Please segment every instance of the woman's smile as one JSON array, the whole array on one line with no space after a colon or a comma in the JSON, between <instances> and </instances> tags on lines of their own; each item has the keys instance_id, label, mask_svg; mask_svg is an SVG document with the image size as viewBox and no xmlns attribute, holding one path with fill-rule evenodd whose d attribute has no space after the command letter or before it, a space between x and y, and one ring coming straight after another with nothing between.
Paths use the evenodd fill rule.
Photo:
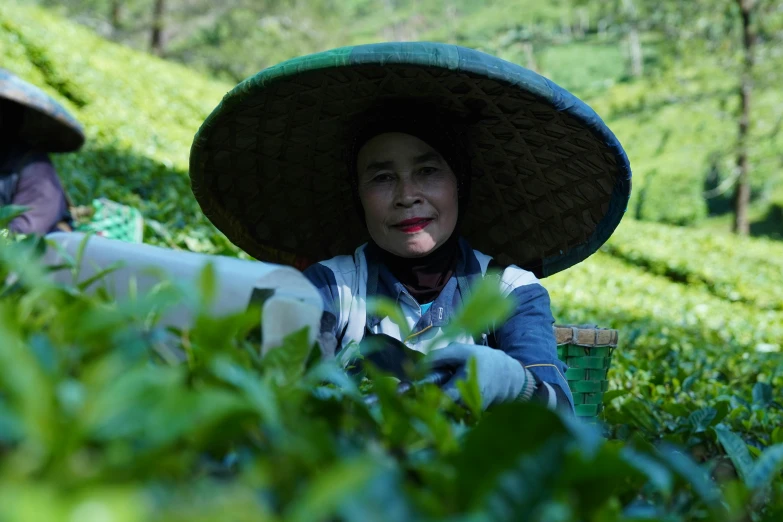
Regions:
<instances>
[{"instance_id":1,"label":"woman's smile","mask_svg":"<svg viewBox=\"0 0 783 522\"><path fill-rule=\"evenodd\" d=\"M407 234L412 234L420 231L427 227L435 218L414 217L416 218L407 219L400 222L392 226Z\"/></svg>"}]
</instances>

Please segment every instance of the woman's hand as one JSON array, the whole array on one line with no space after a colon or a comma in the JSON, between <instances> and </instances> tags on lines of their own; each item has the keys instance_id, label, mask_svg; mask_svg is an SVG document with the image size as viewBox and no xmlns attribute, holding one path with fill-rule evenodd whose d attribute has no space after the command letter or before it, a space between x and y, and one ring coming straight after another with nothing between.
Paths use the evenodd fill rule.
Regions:
<instances>
[{"instance_id":1,"label":"woman's hand","mask_svg":"<svg viewBox=\"0 0 783 522\"><path fill-rule=\"evenodd\" d=\"M476 363L478 384L482 399L482 408L486 409L493 404L520 399L529 399L535 388L534 377L524 368L520 362L512 358L502 351L485 346L453 343L443 348L436 350L427 355L423 362L433 369L451 369L454 373L451 379L442 386L445 393L455 401L460 400L460 393L456 385L457 381L466 379L469 359L476 358Z\"/></svg>"}]
</instances>

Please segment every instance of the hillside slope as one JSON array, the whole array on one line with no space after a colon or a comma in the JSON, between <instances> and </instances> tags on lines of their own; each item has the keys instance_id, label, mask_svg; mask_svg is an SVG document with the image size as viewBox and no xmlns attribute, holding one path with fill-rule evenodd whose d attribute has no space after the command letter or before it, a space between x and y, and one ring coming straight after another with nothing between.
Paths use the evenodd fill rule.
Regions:
<instances>
[{"instance_id":1,"label":"hillside slope","mask_svg":"<svg viewBox=\"0 0 783 522\"><path fill-rule=\"evenodd\" d=\"M199 125L232 85L210 80L188 69L106 41L82 27L41 10L6 5L0 8L0 54L6 67L42 87L72 111L85 125L89 141L81 153L55 157L74 199L81 202L103 195L140 206L154 227L148 231L149 241L193 250L237 254L236 250L203 218L189 188L186 171L190 144ZM775 310L783 308L781 291L770 285L776 269L783 269L783 250L773 242L739 240L733 237L700 239L700 232L632 221L633 205L606 252L636 266L678 282L697 283L715 296ZM643 196L675 211L679 205L665 193L654 197L639 164L683 160L676 154L655 154L653 149L665 147L652 138L652 129L645 140L640 127L623 132L635 119L621 115L630 110L628 98L643 92L648 104L662 104L658 112L643 112L645 121L666 121L669 127L649 127L665 133L697 123L678 124L675 112L683 121L683 107L665 106L666 89L661 85L644 90L640 84L614 86L613 97L597 97L592 103L626 139L632 161L635 186L649 191ZM775 265L749 279L737 269L755 263L760 257ZM730 251L742 256L729 265L720 265ZM708 265L703 262L706 251L714 252ZM683 144L685 136L668 139ZM675 147L686 155L688 147ZM714 142L719 137L712 133L708 138Z\"/></svg>"},{"instance_id":2,"label":"hillside slope","mask_svg":"<svg viewBox=\"0 0 783 522\"><path fill-rule=\"evenodd\" d=\"M596 26L597 13L570 0L543 3L530 0L500 0L489 4L468 0L439 3L403 0L392 2L359 0L345 3L294 2L279 13L268 14L257 24L247 24L246 18L260 15L241 10L224 13L226 27L242 31L241 36L225 41L225 48L212 48L212 30L197 23L184 32L191 36L169 48L171 56L205 68L227 56L240 56L233 74L239 78L292 56L338 46L393 39L425 39L452 42L482 49L523 65L531 64L540 72L585 98L607 121L630 153L636 181L630 213L640 219L687 225L705 225L716 231L728 231L732 179L735 161L738 59L722 50L717 53L687 55L674 65L671 46L655 34L643 34L645 77L631 82L627 76L627 49L615 27L605 31ZM777 87L783 79L783 55L762 39L759 43L753 99L750 150L754 202L751 211L752 233L780 238L783 233L783 177L779 169L779 151L783 145L783 104ZM51 35L64 33L73 45L91 39L82 31L67 30L38 33L43 27L59 27L61 22L31 10L6 6L4 19L15 27L24 27L25 41L39 43L66 73L74 56L62 56L46 42L54 43ZM193 103L193 93L182 93L183 104ZM154 106L154 100L145 100L141 115ZM151 109L153 130L161 126ZM12 0L28 5L38 0ZM141 66L141 76L154 69ZM90 18L90 13L80 13L80 19ZM114 52L100 53L111 60ZM199 83L185 82L191 90Z\"/></svg>"}]
</instances>

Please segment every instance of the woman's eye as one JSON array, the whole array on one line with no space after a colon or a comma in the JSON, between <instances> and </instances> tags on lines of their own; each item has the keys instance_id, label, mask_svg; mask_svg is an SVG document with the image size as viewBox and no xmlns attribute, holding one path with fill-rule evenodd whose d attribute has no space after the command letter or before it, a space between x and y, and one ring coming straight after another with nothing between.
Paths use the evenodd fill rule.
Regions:
<instances>
[{"instance_id":1,"label":"woman's eye","mask_svg":"<svg viewBox=\"0 0 783 522\"><path fill-rule=\"evenodd\" d=\"M424 168L420 169L420 173L426 175L432 174L438 171L439 170L435 167L422 167Z\"/></svg>"},{"instance_id":2,"label":"woman's eye","mask_svg":"<svg viewBox=\"0 0 783 522\"><path fill-rule=\"evenodd\" d=\"M378 174L372 178L373 183L374 182L386 182L391 180L392 178L393 177L389 174L384 173L382 174Z\"/></svg>"}]
</instances>

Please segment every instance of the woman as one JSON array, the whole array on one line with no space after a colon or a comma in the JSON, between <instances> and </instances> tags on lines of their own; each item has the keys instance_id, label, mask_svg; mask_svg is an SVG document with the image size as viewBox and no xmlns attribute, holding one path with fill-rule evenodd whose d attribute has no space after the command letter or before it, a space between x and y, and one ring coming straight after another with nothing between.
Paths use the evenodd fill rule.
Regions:
<instances>
[{"instance_id":1,"label":"woman","mask_svg":"<svg viewBox=\"0 0 783 522\"><path fill-rule=\"evenodd\" d=\"M551 407L573 408L573 399L556 351L548 294L538 280L586 259L606 240L622 218L630 191L630 166L618 141L586 105L536 73L470 49L431 43L386 43L342 49L296 59L264 71L240 84L209 117L196 137L191 156L193 191L206 214L231 240L259 259L291 262L294 255L323 260L304 271L325 297L321 344L333 343L336 351L372 332L389 334L414 349L434 345L427 357L434 367L448 367L455 375L444 387L456 399L456 380L463 376L469 360L475 358L484 408L503 401L539 398ZM515 306L511 318L480 338L438 343L442 330L477 280L493 266L502 269L501 288ZM413 333L404 339L390 318L368 315L366 300L379 294L397 301Z\"/></svg>"},{"instance_id":2,"label":"woman","mask_svg":"<svg viewBox=\"0 0 783 522\"><path fill-rule=\"evenodd\" d=\"M7 227L14 233L43 235L56 230L71 230L72 223L67 196L47 153L79 150L85 139L80 126L61 106L37 88L23 81L6 70L0 69L0 206L13 205L28 207L26 212L14 218Z\"/></svg>"}]
</instances>

